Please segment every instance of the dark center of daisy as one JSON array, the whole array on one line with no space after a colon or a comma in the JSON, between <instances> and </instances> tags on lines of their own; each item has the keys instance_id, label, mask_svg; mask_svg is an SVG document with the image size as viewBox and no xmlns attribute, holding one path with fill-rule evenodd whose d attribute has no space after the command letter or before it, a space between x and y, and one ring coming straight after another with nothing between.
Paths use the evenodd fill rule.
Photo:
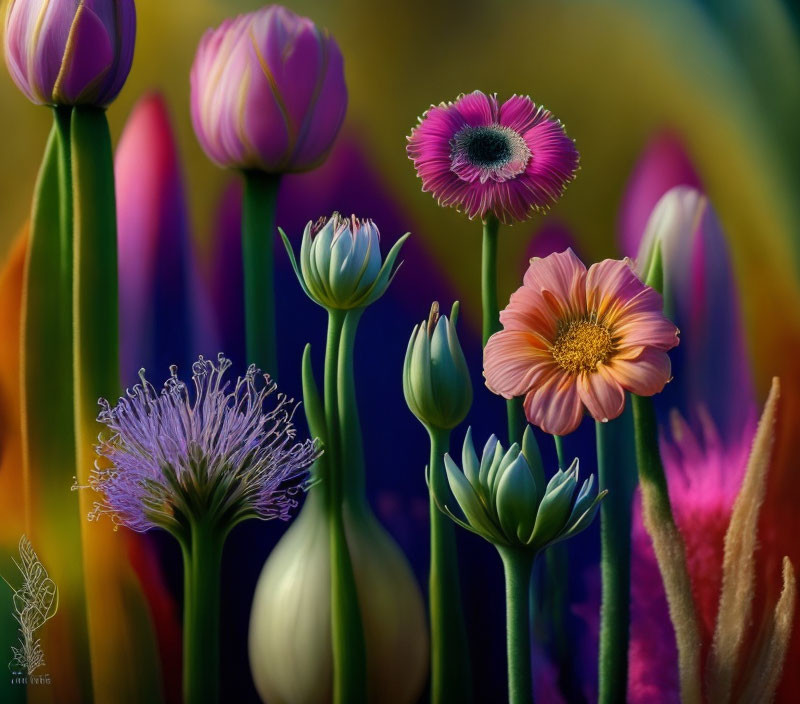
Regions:
<instances>
[{"instance_id":1,"label":"dark center of daisy","mask_svg":"<svg viewBox=\"0 0 800 704\"><path fill-rule=\"evenodd\" d=\"M592 320L582 319L568 322L559 325L558 334L551 350L553 358L560 367L570 374L576 374L580 372L596 372L597 365L608 360L613 350L612 336L608 328L604 325Z\"/></svg>"},{"instance_id":2,"label":"dark center of daisy","mask_svg":"<svg viewBox=\"0 0 800 704\"><path fill-rule=\"evenodd\" d=\"M480 127L470 131L464 144L465 154L467 158L473 165L486 168L492 168L506 163L512 155L512 146L508 135L502 131L488 127Z\"/></svg>"}]
</instances>

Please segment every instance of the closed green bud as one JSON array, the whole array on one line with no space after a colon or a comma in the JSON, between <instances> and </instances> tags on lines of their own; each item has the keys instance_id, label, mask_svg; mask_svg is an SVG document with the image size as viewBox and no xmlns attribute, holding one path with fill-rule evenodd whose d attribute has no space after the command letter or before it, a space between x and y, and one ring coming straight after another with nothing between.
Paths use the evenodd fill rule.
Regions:
<instances>
[{"instance_id":1,"label":"closed green bud","mask_svg":"<svg viewBox=\"0 0 800 704\"><path fill-rule=\"evenodd\" d=\"M336 212L330 218L308 223L303 234L298 265L291 246L284 232L280 232L295 272L305 293L318 304L328 309L348 310L366 307L382 296L392 279L394 263L407 234L398 240L383 260L380 251L380 237L378 229L373 221L359 219L354 216L345 219Z\"/></svg>"},{"instance_id":2,"label":"closed green bud","mask_svg":"<svg viewBox=\"0 0 800 704\"><path fill-rule=\"evenodd\" d=\"M406 353L403 374L403 384L405 399L411 411L426 427L443 430L452 429L464 420L472 404L472 386L467 364L454 327L458 312L458 301L453 306L450 317L440 316L438 303L433 304L428 320L420 323L413 330Z\"/></svg>"},{"instance_id":3,"label":"closed green bud","mask_svg":"<svg viewBox=\"0 0 800 704\"><path fill-rule=\"evenodd\" d=\"M497 546L526 549L535 554L582 531L591 523L606 492L597 493L593 475L584 481L577 495L579 464L577 457L566 471L559 470L546 484L537 450L532 456L535 442L527 429L522 450L516 443L506 451L495 436L490 437L479 460L474 448L471 429L466 434L462 455L462 471L448 453L444 458L445 473L457 506L447 506L450 497L433 495L437 505L458 524ZM438 483L428 481L432 488Z\"/></svg>"}]
</instances>

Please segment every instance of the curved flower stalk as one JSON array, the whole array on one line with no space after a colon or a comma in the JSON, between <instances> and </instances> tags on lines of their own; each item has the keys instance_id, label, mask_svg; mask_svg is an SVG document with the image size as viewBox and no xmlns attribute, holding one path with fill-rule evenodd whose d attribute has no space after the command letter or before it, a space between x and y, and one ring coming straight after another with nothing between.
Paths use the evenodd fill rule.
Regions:
<instances>
[{"instance_id":1,"label":"curved flower stalk","mask_svg":"<svg viewBox=\"0 0 800 704\"><path fill-rule=\"evenodd\" d=\"M324 161L344 121L347 104L342 55L335 40L311 21L279 5L271 5L228 21L203 35L191 70L191 109L193 126L199 142L210 159L221 166L242 171L245 181L242 233L248 359L275 375L276 371L273 242L276 200L281 174L313 169Z\"/></svg>"},{"instance_id":2,"label":"curved flower stalk","mask_svg":"<svg viewBox=\"0 0 800 704\"><path fill-rule=\"evenodd\" d=\"M321 220L318 229L307 226L300 258L306 266L298 265L285 233L281 233L298 280L309 297L328 311L328 329L325 359L324 402L314 401L311 383L304 384L307 408L319 408L324 420L316 421L316 427L324 428L325 455L320 464L320 489L324 491L324 501L311 511L325 511L324 519L328 524L331 628L333 671L333 701L344 704L363 702L373 695L367 685L366 673L372 658L365 642L366 612L356 579L354 545L348 534L348 513L370 514L363 495L364 464L361 433L355 394L353 352L358 323L364 308L383 294L392 278L394 263L405 238L400 238L382 262L378 250L378 232L374 224L353 218L346 220L335 214L325 225ZM251 623L251 658L257 657L264 648L254 653L252 633L256 627L254 619ZM270 574L268 562L261 577L266 580ZM271 675L267 675L264 686L269 688ZM259 662L254 662L253 669L265 667ZM415 622L420 614L411 612ZM408 692L408 682L400 692ZM305 375L310 377L310 365Z\"/></svg>"},{"instance_id":3,"label":"curved flower stalk","mask_svg":"<svg viewBox=\"0 0 800 704\"><path fill-rule=\"evenodd\" d=\"M497 253L499 225L525 220L558 200L578 170L579 155L573 141L567 136L563 126L549 111L537 105L527 96L514 95L501 105L496 95L474 91L451 102L429 107L408 138L407 152L422 182L423 191L430 191L440 205L457 207L471 218L480 217L483 225L482 266L481 281L483 320L483 344L499 329L497 291ZM509 442L519 441L522 430L519 402L511 399L507 402Z\"/></svg>"},{"instance_id":4,"label":"curved flower stalk","mask_svg":"<svg viewBox=\"0 0 800 704\"><path fill-rule=\"evenodd\" d=\"M188 702L216 702L218 697L219 573L223 545L230 530L240 522L251 518L287 520L309 465L320 455L315 441L296 442L292 418L297 405L280 393L273 408L265 408L276 387L265 374L265 383L258 383L258 373L253 365L231 388L224 378L232 363L220 355L217 365L201 357L193 366L194 395L178 377L174 367L160 395L141 373L141 381L114 406L102 399L99 420L111 432L101 437L96 451L101 459L89 477L88 487L99 494L89 518L95 520L107 514L115 525L142 532L160 526L180 542L184 559L184 699Z\"/></svg>"},{"instance_id":5,"label":"curved flower stalk","mask_svg":"<svg viewBox=\"0 0 800 704\"><path fill-rule=\"evenodd\" d=\"M450 317L439 315L439 303L433 302L428 320L415 326L408 345L403 370L403 391L409 408L425 427L429 434L431 479L440 484L436 490L441 495L446 491L441 464L444 453L449 452L450 431L465 419L472 404L472 386L468 368L455 329L459 308L458 301L453 304ZM431 701L438 704L472 701L471 673L459 583L457 551L453 526L437 508L432 488L429 503L431 549L429 579L430 623L432 658Z\"/></svg>"},{"instance_id":6,"label":"curved flower stalk","mask_svg":"<svg viewBox=\"0 0 800 704\"><path fill-rule=\"evenodd\" d=\"M506 451L494 435L489 438L479 459L475 451L470 429L465 438L460 469L448 453L443 460L454 502L451 508L450 499L437 489L433 477L429 476L428 481L439 508L459 525L493 543L502 557L506 575L509 699L512 704L520 704L533 701L530 667L529 599L528 590L532 565L537 555L550 546L576 535L591 523L607 491L597 492L593 475L583 482L578 491L578 459L566 471L559 469L548 482L545 478L540 457L529 426L523 436L522 449L516 443Z\"/></svg>"},{"instance_id":7,"label":"curved flower stalk","mask_svg":"<svg viewBox=\"0 0 800 704\"><path fill-rule=\"evenodd\" d=\"M104 107L113 102L124 85L132 65L136 30L135 0L55 0L11 0L7 8L5 22L5 58L12 78L21 91L34 103L42 105L89 105Z\"/></svg>"}]
</instances>

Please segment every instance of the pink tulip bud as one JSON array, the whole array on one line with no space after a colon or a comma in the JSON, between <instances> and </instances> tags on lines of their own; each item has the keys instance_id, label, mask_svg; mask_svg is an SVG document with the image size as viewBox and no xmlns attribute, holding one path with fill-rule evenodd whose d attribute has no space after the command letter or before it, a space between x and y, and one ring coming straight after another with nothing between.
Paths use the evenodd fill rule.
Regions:
<instances>
[{"instance_id":1,"label":"pink tulip bud","mask_svg":"<svg viewBox=\"0 0 800 704\"><path fill-rule=\"evenodd\" d=\"M10 0L5 21L5 58L12 79L27 97L36 104L63 105L87 104L104 107L115 99L127 78L132 63L136 30L136 14L133 0Z\"/></svg>"},{"instance_id":2,"label":"pink tulip bud","mask_svg":"<svg viewBox=\"0 0 800 704\"><path fill-rule=\"evenodd\" d=\"M342 124L347 105L342 56L335 40L309 20L279 5L272 5L225 22L217 29L208 31L201 40L191 72L191 109L194 128L201 145L211 160L221 166L245 169L257 169L274 173L304 171L314 168L324 160Z\"/></svg>"}]
</instances>

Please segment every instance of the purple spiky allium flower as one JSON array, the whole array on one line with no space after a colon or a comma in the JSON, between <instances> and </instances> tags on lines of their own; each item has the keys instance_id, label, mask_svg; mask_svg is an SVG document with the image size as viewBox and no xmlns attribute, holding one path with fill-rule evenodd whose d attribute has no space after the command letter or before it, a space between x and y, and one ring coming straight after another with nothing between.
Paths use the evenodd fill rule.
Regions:
<instances>
[{"instance_id":1,"label":"purple spiky allium flower","mask_svg":"<svg viewBox=\"0 0 800 704\"><path fill-rule=\"evenodd\" d=\"M194 394L178 376L175 366L159 394L140 371L141 381L113 406L103 398L98 419L111 433L101 433L97 450L100 459L89 477L89 486L101 496L90 515L90 520L108 514L115 523L140 532L159 526L178 536L184 536L191 521L205 520L225 530L247 518L288 518L307 474L306 469L321 453L315 440L297 442L292 417L298 405L279 392L273 407L266 408L267 400L277 389L267 374L259 382L260 373L253 365L233 384L224 378L232 363L220 354L216 364L201 357L193 365Z\"/></svg>"},{"instance_id":2,"label":"purple spiky allium flower","mask_svg":"<svg viewBox=\"0 0 800 704\"><path fill-rule=\"evenodd\" d=\"M545 210L561 196L568 182L572 181L578 168L579 155L574 143L567 135L562 124L546 109L537 105L527 96L514 95L500 105L496 95L475 91L450 102L428 108L408 138L407 152L422 182L422 191L431 192L440 205L455 207L472 218L492 215L505 224L525 220L538 211Z\"/></svg>"}]
</instances>

